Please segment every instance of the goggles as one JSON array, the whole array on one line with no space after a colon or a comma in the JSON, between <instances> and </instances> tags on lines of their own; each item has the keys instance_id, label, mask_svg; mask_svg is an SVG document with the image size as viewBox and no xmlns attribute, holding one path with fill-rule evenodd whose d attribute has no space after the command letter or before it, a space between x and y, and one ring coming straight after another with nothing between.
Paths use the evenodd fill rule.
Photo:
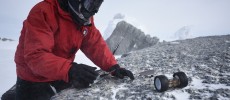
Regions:
<instances>
[{"instance_id":1,"label":"goggles","mask_svg":"<svg viewBox=\"0 0 230 100\"><path fill-rule=\"evenodd\" d=\"M96 12L100 9L99 8L101 5L103 1L104 0L84 0L83 3L83 7L89 12Z\"/></svg>"}]
</instances>

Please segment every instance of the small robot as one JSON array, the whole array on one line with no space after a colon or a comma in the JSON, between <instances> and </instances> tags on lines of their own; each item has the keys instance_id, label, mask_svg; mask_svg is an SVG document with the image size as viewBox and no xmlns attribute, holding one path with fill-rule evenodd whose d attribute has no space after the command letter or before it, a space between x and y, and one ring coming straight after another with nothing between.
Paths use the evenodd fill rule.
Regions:
<instances>
[{"instance_id":1,"label":"small robot","mask_svg":"<svg viewBox=\"0 0 230 100\"><path fill-rule=\"evenodd\" d=\"M187 86L188 84L188 79L185 73L183 72L177 72L173 74L173 79L169 79L164 75L160 75L155 77L154 80L154 85L157 91L162 92L166 91L167 90L169 89L167 88L182 88Z\"/></svg>"}]
</instances>

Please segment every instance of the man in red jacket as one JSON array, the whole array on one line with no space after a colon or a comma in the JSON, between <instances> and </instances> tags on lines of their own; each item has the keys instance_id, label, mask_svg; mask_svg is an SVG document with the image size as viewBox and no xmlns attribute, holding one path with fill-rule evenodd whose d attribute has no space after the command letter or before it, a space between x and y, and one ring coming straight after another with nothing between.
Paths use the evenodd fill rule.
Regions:
<instances>
[{"instance_id":1,"label":"man in red jacket","mask_svg":"<svg viewBox=\"0 0 230 100\"><path fill-rule=\"evenodd\" d=\"M94 70L97 68L86 65L73 62L75 57L75 53L80 49L82 50L85 55L104 71L111 72L114 76L122 79L124 76L128 76L129 78L134 79L132 72L120 67L117 63L114 57L109 49L106 44L97 28L95 26L93 18L93 15L98 12L99 8L103 1L104 0L44 0L33 7L30 12L27 18L23 23L23 27L15 55L15 59L17 71L16 96L16 100L48 100L55 94L50 86L51 85L55 88L57 92L64 89L72 86L76 88L87 88L91 84L92 84L98 75L98 73Z\"/></svg>"}]
</instances>

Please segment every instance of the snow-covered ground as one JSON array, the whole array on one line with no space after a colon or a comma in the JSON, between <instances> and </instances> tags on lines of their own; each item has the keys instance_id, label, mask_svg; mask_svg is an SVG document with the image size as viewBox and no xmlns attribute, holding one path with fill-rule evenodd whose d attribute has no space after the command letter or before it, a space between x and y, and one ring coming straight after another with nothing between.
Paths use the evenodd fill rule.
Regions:
<instances>
[{"instance_id":1,"label":"snow-covered ground","mask_svg":"<svg viewBox=\"0 0 230 100\"><path fill-rule=\"evenodd\" d=\"M226 82L230 82L228 77L230 74L224 71L222 73L218 72L221 70L215 70L215 67L210 68L209 69L210 65L203 64L197 65L201 67L196 67L195 64L189 67L192 67L187 71L189 76L195 75L192 78L191 76L189 86L181 90L171 90L167 92L163 95L172 96L178 100L185 100L190 98L191 94L196 95L193 98L199 94L196 94L203 91L206 92L201 95L205 97L210 97L214 95L216 91L221 91L219 95L217 92L216 98L223 100L228 100L229 98L225 96L230 94L220 94L225 93L221 89L230 90L229 84L225 84ZM16 72L14 60L14 55L18 41L5 41L7 42L0 41L0 56L1 54L0 61L1 66L0 75L0 81L1 79L0 86L1 84L0 91L0 96L14 84L15 84L16 78ZM168 62L168 66L175 66L175 64L181 65L175 62L183 61L183 59L175 58L176 55L170 53L171 52L178 52L179 57L187 57L182 64L191 63L187 60L192 60L197 59L198 55L196 55L192 54L197 52L191 49L194 48L187 48L191 46L186 43L186 48L178 47L184 50L190 50L191 54L185 51L176 51L172 50L167 51L168 49L173 47L173 45L177 46L185 43L182 41L176 41L167 43L163 44L170 46L161 48L159 44L157 49L151 48L156 51L163 50L160 54L162 56L167 58L169 56L173 58L171 59L176 61L174 62ZM127 58L118 61L124 66L129 63L129 67L141 66L146 66L146 68L153 66L159 63L158 67L159 66L167 66L162 63L157 62L157 63L151 62L157 58L145 59L152 55L146 55L152 49L147 49L142 51L136 52L139 54L131 53L131 58L135 61L131 61ZM217 57L221 57L219 51L215 53L206 55L205 52L200 52L198 52L207 56L211 55L208 59L217 65L223 63L226 69L229 70L229 65L227 65L229 61L229 57L230 43L230 39L228 35L222 44L229 47L222 51L226 53L224 56L227 62L221 62L220 63L221 59ZM88 64L92 66L97 66L87 59L82 52L76 53L76 62ZM119 92L124 91L128 88L126 84L119 84L118 87L112 87L112 93L116 93ZM202 44L199 46L206 46L200 42L205 42L209 41L214 47L209 47L212 48L219 49L214 46L219 46L216 44L218 39L214 40L210 39L205 40L207 41L196 41ZM206 77L199 76L200 72L207 73ZM170 77L169 71L173 69L167 69L166 75ZM117 98L116 94L111 95L112 99ZM100 89L93 87L97 93ZM204 77L210 79L209 81L205 81ZM139 60L145 61L143 63L139 63L138 64ZM132 84L141 84L137 81ZM118 83L109 83L113 86ZM132 72L136 73L140 71L134 70ZM227 78L225 79L220 77L220 75ZM77 92L74 90L70 90L74 93ZM221 74L214 77L215 76L211 76L217 74ZM115 57L120 58L120 55ZM144 67L140 70L146 69ZM110 77L107 79L111 81ZM98 83L94 85L101 85ZM162 97L162 98L169 99L169 98ZM169 52L170 56L166 53ZM219 40L223 40L220 37ZM163 70L162 68L157 70ZM161 95L158 92L157 95ZM100 97L102 99L106 97ZM192 41L191 39L187 41ZM210 49L208 47L205 49ZM153 55L157 57L156 54ZM183 69L182 67L178 69ZM208 46L211 46L210 43ZM121 96L121 92L120 94L119 96ZM147 57L142 56L144 55ZM200 48L202 50L204 49Z\"/></svg>"},{"instance_id":2,"label":"snow-covered ground","mask_svg":"<svg viewBox=\"0 0 230 100\"><path fill-rule=\"evenodd\" d=\"M14 56L16 48L17 43L18 43L17 41L13 41L9 42L10 41L4 42L0 41L0 95L1 95L7 90L15 84L16 80L16 69L14 61Z\"/></svg>"},{"instance_id":3,"label":"snow-covered ground","mask_svg":"<svg viewBox=\"0 0 230 100\"><path fill-rule=\"evenodd\" d=\"M123 80L118 79L110 76L105 77L95 84L91 85L91 88L86 89L78 90L72 88L64 90L60 93L53 97L52 100L67 100L71 99L75 100L88 99L98 100L111 99L127 100L139 99L146 100L150 99L155 100L195 100L199 99L206 100L230 100L230 73L229 75L230 67L230 35L226 35L224 36L216 36L202 37L191 39L177 41L171 42L165 42L159 43L151 47L136 51L134 51L124 57L119 58L118 61L121 66L126 68L130 70L134 73L135 80L131 81L127 78ZM169 89L168 91L161 93L157 92L153 85L153 78L146 77L139 74L141 72L145 71L148 70L153 70L152 76L161 75L165 75L171 79L174 72L182 71L186 73L188 77L189 83L187 87L180 89Z\"/></svg>"}]
</instances>

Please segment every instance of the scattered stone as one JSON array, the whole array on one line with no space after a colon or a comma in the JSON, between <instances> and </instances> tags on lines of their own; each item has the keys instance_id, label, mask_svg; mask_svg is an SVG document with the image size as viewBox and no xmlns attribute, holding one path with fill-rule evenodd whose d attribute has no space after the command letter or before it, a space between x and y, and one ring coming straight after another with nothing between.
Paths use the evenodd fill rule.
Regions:
<instances>
[{"instance_id":1,"label":"scattered stone","mask_svg":"<svg viewBox=\"0 0 230 100\"><path fill-rule=\"evenodd\" d=\"M151 47L131 52L131 53L124 57L117 59L120 66L130 70L134 73L135 80L131 81L130 79L126 78L122 80L111 76L107 76L99 82L92 84L91 88L81 90L71 89L67 89L53 96L52 100L84 100L88 99L99 100L115 100L113 99L122 100L176 100L181 98L177 98L176 94L171 94L172 91L189 94L187 99L196 100L217 100L222 99L226 100L230 99L230 63L229 59L230 49L230 43L225 41L230 41L230 35L225 35L223 36L214 36L202 37L191 39L174 41L174 43L159 43ZM153 76L160 75L172 76L174 72L182 71L186 73L189 79L189 83L187 87L180 89L169 89L168 91L161 93L156 91L154 87L154 77L148 77L140 76L139 73L147 70L154 70Z\"/></svg>"}]
</instances>

